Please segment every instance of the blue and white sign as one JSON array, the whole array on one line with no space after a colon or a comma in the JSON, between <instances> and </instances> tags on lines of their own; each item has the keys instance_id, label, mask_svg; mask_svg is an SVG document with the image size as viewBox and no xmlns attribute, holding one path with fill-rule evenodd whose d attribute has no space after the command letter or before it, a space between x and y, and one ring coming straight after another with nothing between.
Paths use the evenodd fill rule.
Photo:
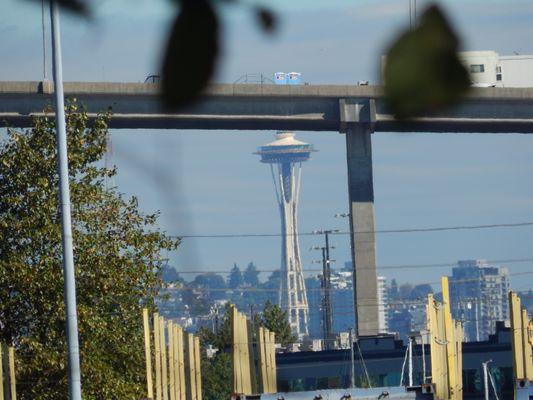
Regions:
<instances>
[{"instance_id":1,"label":"blue and white sign","mask_svg":"<svg viewBox=\"0 0 533 400\"><path fill-rule=\"evenodd\" d=\"M283 72L276 72L274 75L274 80L275 84L280 85L286 85L287 83L287 74Z\"/></svg>"},{"instance_id":2,"label":"blue and white sign","mask_svg":"<svg viewBox=\"0 0 533 400\"><path fill-rule=\"evenodd\" d=\"M297 85L301 84L301 73L297 72L290 72L287 74L288 78L288 84L291 85Z\"/></svg>"}]
</instances>

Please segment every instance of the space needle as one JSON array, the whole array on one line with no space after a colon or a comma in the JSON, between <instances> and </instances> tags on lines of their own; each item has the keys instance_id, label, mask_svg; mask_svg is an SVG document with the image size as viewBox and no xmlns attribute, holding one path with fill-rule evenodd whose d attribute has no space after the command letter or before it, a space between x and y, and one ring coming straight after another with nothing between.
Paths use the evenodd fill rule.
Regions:
<instances>
[{"instance_id":1,"label":"space needle","mask_svg":"<svg viewBox=\"0 0 533 400\"><path fill-rule=\"evenodd\" d=\"M279 206L281 221L281 255L279 304L282 309L287 311L288 321L293 332L300 337L308 334L308 304L301 264L297 224L297 211L301 178L301 164L310 158L310 153L314 151L313 146L295 139L292 132L277 132L274 141L260 147L256 153L261 156L261 162L270 164L271 172L275 187L277 201Z\"/></svg>"}]
</instances>

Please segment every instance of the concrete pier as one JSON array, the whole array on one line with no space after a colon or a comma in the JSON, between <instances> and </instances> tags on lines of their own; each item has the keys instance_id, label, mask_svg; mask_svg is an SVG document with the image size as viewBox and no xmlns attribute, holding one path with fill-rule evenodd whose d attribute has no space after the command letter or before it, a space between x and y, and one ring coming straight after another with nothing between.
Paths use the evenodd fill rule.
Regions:
<instances>
[{"instance_id":1,"label":"concrete pier","mask_svg":"<svg viewBox=\"0 0 533 400\"><path fill-rule=\"evenodd\" d=\"M372 130L370 126L358 125L350 125L346 131L346 138L350 224L352 256L354 280L354 294L357 334L361 336L370 335L376 335L379 331L378 303L375 230L372 155L371 136Z\"/></svg>"}]
</instances>

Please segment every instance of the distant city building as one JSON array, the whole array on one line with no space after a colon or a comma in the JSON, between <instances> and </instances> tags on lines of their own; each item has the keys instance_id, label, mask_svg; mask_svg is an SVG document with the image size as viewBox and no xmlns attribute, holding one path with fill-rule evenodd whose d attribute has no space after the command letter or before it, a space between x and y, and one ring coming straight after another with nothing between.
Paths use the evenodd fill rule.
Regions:
<instances>
[{"instance_id":1,"label":"distant city building","mask_svg":"<svg viewBox=\"0 0 533 400\"><path fill-rule=\"evenodd\" d=\"M500 55L493 51L466 51L459 53L459 57L469 72L473 86L484 87L489 87L493 86L502 87L533 87L533 55L522 55L518 54L505 56Z\"/></svg>"},{"instance_id":2,"label":"distant city building","mask_svg":"<svg viewBox=\"0 0 533 400\"><path fill-rule=\"evenodd\" d=\"M520 292L517 293L521 300L522 307L526 308L528 312L528 314L533 314L533 290L529 289L528 291L524 291Z\"/></svg>"},{"instance_id":3,"label":"distant city building","mask_svg":"<svg viewBox=\"0 0 533 400\"><path fill-rule=\"evenodd\" d=\"M387 281L386 277L382 276L377 276L378 284L378 301L379 305L378 309L379 321L379 333L388 333L388 294Z\"/></svg>"},{"instance_id":4,"label":"distant city building","mask_svg":"<svg viewBox=\"0 0 533 400\"><path fill-rule=\"evenodd\" d=\"M484 260L466 260L459 261L457 267L453 268L450 283L451 306L453 317L463 323L465 341L480 341L487 340L489 336L495 332L496 321L509 321L508 301L508 292L510 288L509 274L507 268L490 265Z\"/></svg>"},{"instance_id":5,"label":"distant city building","mask_svg":"<svg viewBox=\"0 0 533 400\"><path fill-rule=\"evenodd\" d=\"M354 328L354 307L352 273L346 270L338 271L332 270L330 279L331 285L331 294L333 325L333 333L338 334L342 332L348 332L350 328ZM309 336L312 338L322 338L321 322L322 318L322 294L321 285L322 275L318 274L305 280L308 292L309 312L310 319L309 328Z\"/></svg>"}]
</instances>

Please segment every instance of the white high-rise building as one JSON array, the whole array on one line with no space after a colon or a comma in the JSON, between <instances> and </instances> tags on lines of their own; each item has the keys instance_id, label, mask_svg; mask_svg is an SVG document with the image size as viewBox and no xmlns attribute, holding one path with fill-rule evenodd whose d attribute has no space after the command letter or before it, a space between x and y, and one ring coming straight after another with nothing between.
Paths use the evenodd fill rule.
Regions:
<instances>
[{"instance_id":1,"label":"white high-rise building","mask_svg":"<svg viewBox=\"0 0 533 400\"><path fill-rule=\"evenodd\" d=\"M378 302L379 332L382 333L388 333L388 302L387 281L386 277L382 276L377 276L378 290Z\"/></svg>"},{"instance_id":2,"label":"white high-rise building","mask_svg":"<svg viewBox=\"0 0 533 400\"><path fill-rule=\"evenodd\" d=\"M297 224L297 211L301 178L301 164L310 158L310 153L314 151L313 146L295 139L293 133L281 132L275 135L276 140L259 148L256 154L261 155L261 162L270 164L272 176L276 190L276 197L280 212L281 222L281 283L279 299L279 304L282 309L287 310L289 324L293 332L299 336L308 335L309 331L308 324L309 319L308 312L308 304L301 264Z\"/></svg>"}]
</instances>

